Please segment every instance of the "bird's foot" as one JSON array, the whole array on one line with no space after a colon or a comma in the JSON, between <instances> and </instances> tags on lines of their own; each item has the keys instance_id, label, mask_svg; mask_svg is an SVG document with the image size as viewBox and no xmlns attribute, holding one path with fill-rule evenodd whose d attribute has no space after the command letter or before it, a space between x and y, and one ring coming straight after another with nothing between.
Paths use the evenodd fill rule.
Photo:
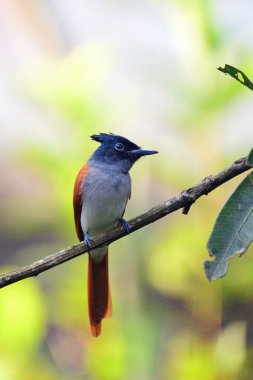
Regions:
<instances>
[{"instance_id":1,"label":"bird's foot","mask_svg":"<svg viewBox=\"0 0 253 380\"><path fill-rule=\"evenodd\" d=\"M92 248L91 243L91 238L87 232L85 235L84 241L86 245L90 248Z\"/></svg>"},{"instance_id":2,"label":"bird's foot","mask_svg":"<svg viewBox=\"0 0 253 380\"><path fill-rule=\"evenodd\" d=\"M119 221L119 222L123 228L127 233L128 234L130 234L131 230L131 226L129 224L125 219L121 218L117 220Z\"/></svg>"}]
</instances>

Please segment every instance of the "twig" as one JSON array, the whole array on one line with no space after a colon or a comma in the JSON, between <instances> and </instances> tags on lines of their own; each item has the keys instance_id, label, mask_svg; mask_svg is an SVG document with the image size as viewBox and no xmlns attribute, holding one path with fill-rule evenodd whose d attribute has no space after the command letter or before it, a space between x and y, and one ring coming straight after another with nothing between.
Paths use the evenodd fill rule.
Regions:
<instances>
[{"instance_id":1,"label":"twig","mask_svg":"<svg viewBox=\"0 0 253 380\"><path fill-rule=\"evenodd\" d=\"M147 212L129 221L131 228L131 233L183 207L183 212L186 213L190 210L191 205L200 197L207 194L227 181L251 168L251 167L247 162L247 156L236 161L230 166L221 172L217 174L204 178L201 182L187 190L183 191L176 196L151 209ZM48 256L40 260L11 272L4 274L0 277L0 288L7 286L20 280L38 275L38 274L54 267L85 253L90 249L83 242ZM107 233L101 234L92 239L92 249L106 245L125 236L126 234L122 227L116 227Z\"/></svg>"},{"instance_id":2,"label":"twig","mask_svg":"<svg viewBox=\"0 0 253 380\"><path fill-rule=\"evenodd\" d=\"M245 74L240 70L230 65L227 64L226 63L224 68L220 67L219 66L218 70L226 74L228 74L232 77L238 81L242 84L249 88L249 89L253 91L253 84Z\"/></svg>"}]
</instances>

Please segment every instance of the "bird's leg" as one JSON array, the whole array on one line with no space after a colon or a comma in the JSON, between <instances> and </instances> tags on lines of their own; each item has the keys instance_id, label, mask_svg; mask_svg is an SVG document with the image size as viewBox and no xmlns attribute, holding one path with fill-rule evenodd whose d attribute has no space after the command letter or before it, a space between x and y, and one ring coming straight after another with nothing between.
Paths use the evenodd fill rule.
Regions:
<instances>
[{"instance_id":1,"label":"bird's leg","mask_svg":"<svg viewBox=\"0 0 253 380\"><path fill-rule=\"evenodd\" d=\"M123 228L127 233L128 234L130 234L131 230L131 226L129 224L125 219L121 218L118 219L118 220L121 225Z\"/></svg>"},{"instance_id":2,"label":"bird's leg","mask_svg":"<svg viewBox=\"0 0 253 380\"><path fill-rule=\"evenodd\" d=\"M88 235L88 231L85 235L84 241L86 245L90 248L92 248L91 243L91 238L89 234Z\"/></svg>"}]
</instances>

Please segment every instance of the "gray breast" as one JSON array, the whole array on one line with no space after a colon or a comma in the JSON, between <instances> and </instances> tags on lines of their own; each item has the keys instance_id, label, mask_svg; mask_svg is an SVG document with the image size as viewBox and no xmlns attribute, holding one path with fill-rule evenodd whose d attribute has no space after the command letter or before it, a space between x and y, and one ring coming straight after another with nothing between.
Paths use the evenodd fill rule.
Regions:
<instances>
[{"instance_id":1,"label":"gray breast","mask_svg":"<svg viewBox=\"0 0 253 380\"><path fill-rule=\"evenodd\" d=\"M131 192L131 182L129 174L120 172L114 165L109 166L101 164L98 166L92 164L90 170L85 180L85 185L83 189L83 203L81 217L81 224L84 233L88 233L92 236L110 229L122 215Z\"/></svg>"}]
</instances>

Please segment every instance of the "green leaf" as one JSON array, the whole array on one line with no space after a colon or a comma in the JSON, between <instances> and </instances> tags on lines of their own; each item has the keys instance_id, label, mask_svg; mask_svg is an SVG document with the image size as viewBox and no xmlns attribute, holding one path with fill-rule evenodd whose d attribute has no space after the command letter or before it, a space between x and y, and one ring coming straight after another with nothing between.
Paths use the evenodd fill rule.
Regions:
<instances>
[{"instance_id":1,"label":"green leaf","mask_svg":"<svg viewBox=\"0 0 253 380\"><path fill-rule=\"evenodd\" d=\"M253 166L253 150L252 148L247 159L247 162L251 165Z\"/></svg>"},{"instance_id":2,"label":"green leaf","mask_svg":"<svg viewBox=\"0 0 253 380\"><path fill-rule=\"evenodd\" d=\"M253 239L253 172L251 172L240 184L231 196L221 211L216 221L214 228L207 244L207 248L211 256L215 257L215 261L207 261L204 265L206 275L209 281L215 280L225 275L227 271L228 261L229 258L236 254L242 255L247 249Z\"/></svg>"}]
</instances>

